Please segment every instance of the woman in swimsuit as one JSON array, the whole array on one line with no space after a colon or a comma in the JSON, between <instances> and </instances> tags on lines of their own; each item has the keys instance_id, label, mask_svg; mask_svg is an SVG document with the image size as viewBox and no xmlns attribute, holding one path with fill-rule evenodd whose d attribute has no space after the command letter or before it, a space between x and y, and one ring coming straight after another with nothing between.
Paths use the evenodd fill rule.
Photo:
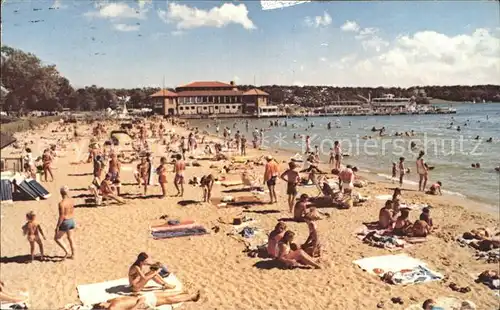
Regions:
<instances>
[{"instance_id":1,"label":"woman in swimsuit","mask_svg":"<svg viewBox=\"0 0 500 310\"><path fill-rule=\"evenodd\" d=\"M278 253L278 243L280 242L284 235L286 230L286 224L283 222L278 222L275 227L273 231L269 234L267 249L267 252L270 257L275 258L277 257Z\"/></svg>"},{"instance_id":2,"label":"woman in swimsuit","mask_svg":"<svg viewBox=\"0 0 500 310\"><path fill-rule=\"evenodd\" d=\"M49 149L45 149L43 155L42 154L43 169L45 178L45 182L47 182L48 176L50 173L51 181L51 182L54 181L53 173L52 172L51 168L52 158L50 154L50 150Z\"/></svg>"},{"instance_id":3,"label":"woman in swimsuit","mask_svg":"<svg viewBox=\"0 0 500 310\"><path fill-rule=\"evenodd\" d=\"M290 246L293 241L295 234L291 231L286 231L283 237L278 245L278 259L285 264L290 267L295 267L301 264L313 267L317 269L321 269L321 266L314 261L306 252L301 249L297 249L293 251L290 248Z\"/></svg>"},{"instance_id":4,"label":"woman in swimsuit","mask_svg":"<svg viewBox=\"0 0 500 310\"><path fill-rule=\"evenodd\" d=\"M162 285L163 289L171 289L175 288L175 285L170 285L165 282L159 275L161 269L151 270L144 274L142 268L147 265L151 265L146 261L149 257L146 253L142 252L138 256L136 260L129 269L128 275L129 279L129 283L133 292L138 292L142 290L150 280Z\"/></svg>"},{"instance_id":5,"label":"woman in swimsuit","mask_svg":"<svg viewBox=\"0 0 500 310\"><path fill-rule=\"evenodd\" d=\"M408 220L409 216L409 210L407 209L401 209L401 214L396 220L393 225L393 233L396 235L402 236L406 234L408 228L411 227L411 222Z\"/></svg>"},{"instance_id":6,"label":"woman in swimsuit","mask_svg":"<svg viewBox=\"0 0 500 310\"><path fill-rule=\"evenodd\" d=\"M317 226L315 222L318 218L313 216L312 213L308 213L304 218L308 226L309 231L309 235L306 241L301 247L306 253L312 257L319 257L321 253L321 246L319 242L318 234L317 230Z\"/></svg>"},{"instance_id":7,"label":"woman in swimsuit","mask_svg":"<svg viewBox=\"0 0 500 310\"><path fill-rule=\"evenodd\" d=\"M423 157L426 153L424 151L420 151L419 155L416 162L417 170L418 175L419 173L419 191L425 191L426 183L427 185L428 175L428 169L424 161Z\"/></svg>"},{"instance_id":8,"label":"woman in swimsuit","mask_svg":"<svg viewBox=\"0 0 500 310\"><path fill-rule=\"evenodd\" d=\"M161 187L162 191L162 198L165 198L166 196L166 191L167 175L166 177L167 170L165 166L167 161L165 157L161 157L160 161L160 165L156 170L157 173L159 177L159 179L158 181Z\"/></svg>"}]
</instances>

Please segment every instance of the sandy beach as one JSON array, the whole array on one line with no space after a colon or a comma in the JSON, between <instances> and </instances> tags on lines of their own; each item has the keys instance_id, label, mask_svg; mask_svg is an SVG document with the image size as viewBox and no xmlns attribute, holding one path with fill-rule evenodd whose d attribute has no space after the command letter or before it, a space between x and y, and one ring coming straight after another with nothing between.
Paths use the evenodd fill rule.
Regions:
<instances>
[{"instance_id":1,"label":"sandy beach","mask_svg":"<svg viewBox=\"0 0 500 310\"><path fill-rule=\"evenodd\" d=\"M198 303L185 303L181 309L375 309L380 301L385 304L384 309L404 309L411 304L420 303L429 298L452 297L473 301L479 309L497 309L500 299L486 285L473 283L477 274L488 269L498 270L498 264L489 264L474 258L474 250L461 246L454 240L464 232L480 227L499 227L498 215L473 210L476 202L452 196L429 196L411 189L402 193L407 203L426 203L432 205L432 218L439 229L431 234L426 241L400 251L425 262L432 269L446 276L446 280L407 286L390 285L354 265L352 261L366 257L394 254L385 249L375 248L362 243L353 233L364 223L378 220L378 213L385 200L378 200L374 196L392 194L393 183L376 181L356 191L371 198L362 205L346 210L322 209L332 216L318 221L319 236L325 250L320 260L324 268L320 270L298 269L290 270L266 269L265 259L248 257L243 244L226 234L232 230L231 225L222 224L217 220L246 216L257 220L255 225L269 234L279 218L290 217L286 200L285 182L277 181L278 204L253 206L247 210L239 207L222 208L203 202L182 206L177 203L181 200L202 201L202 189L186 184L184 197L142 198L133 177L136 163L123 165L122 192L126 193L127 205L110 204L99 208L85 204L83 195L88 195L87 188L91 181L92 164L71 165L79 153L67 142L67 150L54 164L55 182L43 183L52 195L49 199L38 201L19 201L1 207L1 269L0 278L11 290L22 289L29 291L31 309L59 309L68 304L78 303L77 285L101 282L126 277L128 268L139 252L147 252L156 261L164 262L187 287L201 290L202 298ZM59 187L68 185L77 207L75 236L76 256L73 260L25 263L29 253L29 245L21 230L27 212L34 211L49 240L44 241L46 256L59 256L63 254L52 239L58 215ZM177 219L192 219L202 224L209 230L216 225L220 227L220 232L211 231L208 235L157 240L151 238L147 227L160 221L162 215ZM188 167L186 179L211 173L221 176L218 171L208 167L215 165L222 169L224 162L199 161L202 167ZM270 153L277 159L283 172L292 154L280 150L265 151L255 150L248 147L248 155L256 157ZM297 242L302 243L308 236L307 224L287 221L288 228L296 233ZM29 140L45 142L41 137L55 137L50 133L52 126L29 134ZM454 292L448 286L451 282L470 287L471 291L467 293ZM91 134L90 128L81 126L83 145L88 144ZM215 184L212 197L225 196L224 187ZM299 187L299 192L317 196L316 187ZM168 175L168 194L175 194L171 171ZM151 195L160 195L159 185L148 188ZM392 304L391 297L402 297L404 305ZM2 157L6 157L16 149L10 148L2 150ZM260 177L264 171L264 166L255 166L254 170ZM163 146L155 152L156 164L162 155ZM416 221L419 211L411 211L410 220ZM22 142L26 139L27 132L17 135ZM185 128L175 127L177 133L187 133ZM375 180L371 175L361 175L369 180ZM270 199L267 195L261 195L264 201ZM231 175L231 179L238 179L238 175ZM236 197L246 193L234 193Z\"/></svg>"}]
</instances>

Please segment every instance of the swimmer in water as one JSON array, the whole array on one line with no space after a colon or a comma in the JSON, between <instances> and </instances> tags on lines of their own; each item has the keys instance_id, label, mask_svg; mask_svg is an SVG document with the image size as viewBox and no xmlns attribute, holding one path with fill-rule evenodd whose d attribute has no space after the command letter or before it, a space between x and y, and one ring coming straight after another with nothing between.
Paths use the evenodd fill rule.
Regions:
<instances>
[{"instance_id":1,"label":"swimmer in water","mask_svg":"<svg viewBox=\"0 0 500 310\"><path fill-rule=\"evenodd\" d=\"M491 143L493 140L493 138L491 137L485 142Z\"/></svg>"},{"instance_id":2,"label":"swimmer in water","mask_svg":"<svg viewBox=\"0 0 500 310\"><path fill-rule=\"evenodd\" d=\"M461 131L461 129L459 125L457 128L457 131Z\"/></svg>"}]
</instances>

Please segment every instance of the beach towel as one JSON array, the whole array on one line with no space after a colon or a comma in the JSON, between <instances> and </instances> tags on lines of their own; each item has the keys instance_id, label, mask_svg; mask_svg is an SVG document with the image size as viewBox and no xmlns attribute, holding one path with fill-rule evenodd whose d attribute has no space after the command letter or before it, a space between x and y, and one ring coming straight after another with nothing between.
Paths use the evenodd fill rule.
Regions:
<instances>
[{"instance_id":1,"label":"beach towel","mask_svg":"<svg viewBox=\"0 0 500 310\"><path fill-rule=\"evenodd\" d=\"M196 236L208 234L208 233L207 229L200 225L196 225L196 226L185 228L170 229L166 230L156 231L151 231L151 235L155 240L172 238L190 236Z\"/></svg>"},{"instance_id":2,"label":"beach towel","mask_svg":"<svg viewBox=\"0 0 500 310\"><path fill-rule=\"evenodd\" d=\"M381 276L389 272L394 273L392 280L394 284L402 285L423 283L443 279L442 275L429 269L424 262L404 254L400 254L396 255L390 255L371 257L353 261L353 263L369 273Z\"/></svg>"},{"instance_id":3,"label":"beach towel","mask_svg":"<svg viewBox=\"0 0 500 310\"><path fill-rule=\"evenodd\" d=\"M171 220L170 220L166 223L150 226L150 230L160 230L167 229L185 227L183 226L195 224L195 221L193 220L187 220L179 221L175 222Z\"/></svg>"},{"instance_id":4,"label":"beach towel","mask_svg":"<svg viewBox=\"0 0 500 310\"><path fill-rule=\"evenodd\" d=\"M468 301L464 301L457 298L449 297L440 297L436 299L435 300L435 307L439 307L445 310L469 310L476 309L474 304L472 302ZM422 308L423 300L422 303L414 304L406 308L405 310L422 310Z\"/></svg>"},{"instance_id":5,"label":"beach towel","mask_svg":"<svg viewBox=\"0 0 500 310\"><path fill-rule=\"evenodd\" d=\"M108 301L108 300L126 295L130 295L132 293L130 289L128 280L126 277L121 279L104 282L82 285L78 285L77 288L79 298L83 305L88 306ZM173 289L168 291L179 293L181 293L183 289L183 285L175 275L171 273L169 276L164 279L168 284L177 286ZM155 308L161 310L170 310L179 307L182 303L163 306ZM151 281L145 286L160 290L161 286L153 281Z\"/></svg>"},{"instance_id":6,"label":"beach towel","mask_svg":"<svg viewBox=\"0 0 500 310\"><path fill-rule=\"evenodd\" d=\"M245 163L253 158L250 157L244 156L235 156L231 158L234 163Z\"/></svg>"},{"instance_id":7,"label":"beach towel","mask_svg":"<svg viewBox=\"0 0 500 310\"><path fill-rule=\"evenodd\" d=\"M193 221L192 223L188 223L176 225L167 225L169 224L158 226L150 227L150 231L153 232L158 232L170 230L174 230L189 229L199 227L197 226L201 226Z\"/></svg>"},{"instance_id":8,"label":"beach towel","mask_svg":"<svg viewBox=\"0 0 500 310\"><path fill-rule=\"evenodd\" d=\"M396 251L404 249L402 248L407 248L411 246L402 237L396 236L392 234L386 230L370 229L364 226L355 232L357 238L361 240L365 243L378 248L382 248L386 249L390 251Z\"/></svg>"}]
</instances>

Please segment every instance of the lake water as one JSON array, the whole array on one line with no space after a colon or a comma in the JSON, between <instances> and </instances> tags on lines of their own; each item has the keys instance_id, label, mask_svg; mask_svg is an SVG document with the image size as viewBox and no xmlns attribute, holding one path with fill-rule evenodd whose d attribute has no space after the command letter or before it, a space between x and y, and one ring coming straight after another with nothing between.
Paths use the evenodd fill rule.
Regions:
<instances>
[{"instance_id":1,"label":"lake water","mask_svg":"<svg viewBox=\"0 0 500 310\"><path fill-rule=\"evenodd\" d=\"M254 128L265 128L264 147L286 149L301 152L305 149L304 136L311 135L311 147L318 146L323 159L327 160L330 149L334 141L340 140L344 154L351 154L344 158L344 162L358 166L361 170L375 173L382 177L391 177L392 162L397 162L401 156L405 157L405 165L412 170L406 181L409 187L418 187L415 162L419 151L423 149L426 153L424 158L428 165L436 168L430 172L428 185L438 181L442 181L444 191L449 194L462 195L481 201L498 208L500 199L500 174L493 169L500 164L500 104L456 104L452 106L457 109L457 114L443 115L404 115L380 116L324 117L294 118L286 119L288 127L269 127L270 119L249 119L249 132L246 131L245 119L228 119L220 121L221 133L224 126L230 127L233 135L238 129L251 142ZM395 137L393 133L413 130L417 134L412 137ZM371 131L372 127L380 128L385 125L387 136L380 137L378 133ZM480 163L482 168L476 169L471 167L471 163ZM410 146L411 140L418 146L412 150ZM216 127L212 124L208 130L214 132ZM332 129L328 130L326 125L332 122ZM204 128L209 121L202 121L201 124ZM494 138L492 143L485 142L490 137ZM373 136L370 140L363 139L364 136ZM285 119L280 117L279 122L283 123ZM457 126L461 126L461 131L457 131ZM312 122L314 127L308 128Z\"/></svg>"}]
</instances>

